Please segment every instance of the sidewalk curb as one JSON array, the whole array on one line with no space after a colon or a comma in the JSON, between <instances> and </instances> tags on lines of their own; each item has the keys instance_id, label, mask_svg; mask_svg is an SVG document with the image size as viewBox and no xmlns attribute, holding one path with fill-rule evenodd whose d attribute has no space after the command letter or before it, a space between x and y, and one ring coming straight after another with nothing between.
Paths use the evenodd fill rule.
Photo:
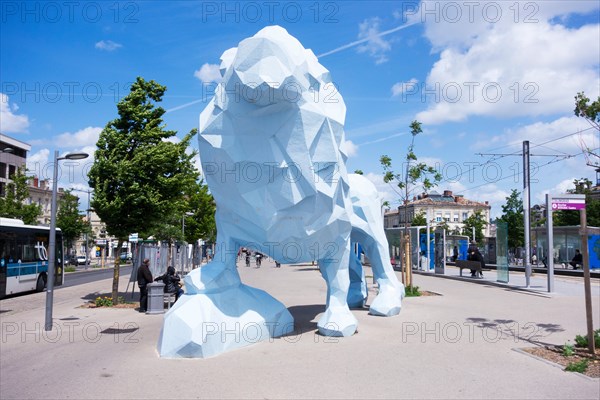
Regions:
<instances>
[{"instance_id":1,"label":"sidewalk curb","mask_svg":"<svg viewBox=\"0 0 600 400\"><path fill-rule=\"evenodd\" d=\"M413 270L412 273L419 275L436 277L437 278L447 279L464 282L473 283L481 285L487 285L524 292L528 294L532 294L547 298L553 298L552 293L526 288L525 287L506 284L499 282L482 279L468 279L468 277L453 276L447 275L443 275Z\"/></svg>"},{"instance_id":2,"label":"sidewalk curb","mask_svg":"<svg viewBox=\"0 0 600 400\"><path fill-rule=\"evenodd\" d=\"M566 373L570 373L576 375L593 382L600 382L600 378L594 378L578 372L565 371L565 367L557 363L548 360L525 351L521 348L513 348L512 350L518 353L523 354L530 357L543 362L551 366L558 368Z\"/></svg>"}]
</instances>

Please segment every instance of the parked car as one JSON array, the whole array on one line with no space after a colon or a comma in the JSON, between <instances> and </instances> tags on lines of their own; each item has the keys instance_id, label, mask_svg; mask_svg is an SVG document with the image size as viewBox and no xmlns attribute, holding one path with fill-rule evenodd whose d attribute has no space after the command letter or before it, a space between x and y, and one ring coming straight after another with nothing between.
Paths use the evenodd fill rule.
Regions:
<instances>
[{"instance_id":1,"label":"parked car","mask_svg":"<svg viewBox=\"0 0 600 400\"><path fill-rule=\"evenodd\" d=\"M127 253L123 252L125 253L121 253L120 257L121 261L126 262L131 262L132 260L132 253Z\"/></svg>"},{"instance_id":2,"label":"parked car","mask_svg":"<svg viewBox=\"0 0 600 400\"><path fill-rule=\"evenodd\" d=\"M70 265L76 266L77 264L77 259L75 256L71 256L67 255L66 257L65 255L64 264L65 266Z\"/></svg>"},{"instance_id":3,"label":"parked car","mask_svg":"<svg viewBox=\"0 0 600 400\"><path fill-rule=\"evenodd\" d=\"M84 255L80 255L76 257L77 263L77 265L88 265L90 264L90 260Z\"/></svg>"}]
</instances>

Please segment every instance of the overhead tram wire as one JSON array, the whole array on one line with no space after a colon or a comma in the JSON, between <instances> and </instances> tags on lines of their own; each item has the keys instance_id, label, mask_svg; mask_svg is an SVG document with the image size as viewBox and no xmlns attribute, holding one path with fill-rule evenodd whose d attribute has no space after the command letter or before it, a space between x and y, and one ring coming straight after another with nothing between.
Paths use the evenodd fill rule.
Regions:
<instances>
[{"instance_id":1,"label":"overhead tram wire","mask_svg":"<svg viewBox=\"0 0 600 400\"><path fill-rule=\"evenodd\" d=\"M508 175L510 176L503 177L498 179L493 182L488 182L474 186L458 191L456 193L462 193L468 191L494 183L505 180L510 178L514 178L515 175ZM563 161L569 158L574 158L583 154L583 151L574 155L566 156L560 159L555 159L547 162L547 163L539 165L538 170L551 164ZM519 170L516 175L517 176L521 176L523 171Z\"/></svg>"},{"instance_id":2,"label":"overhead tram wire","mask_svg":"<svg viewBox=\"0 0 600 400\"><path fill-rule=\"evenodd\" d=\"M500 154L490 153L475 153L482 156L487 155L492 155L493 157L483 163L474 166L470 166L468 169L460 171L460 176L474 172L478 168L482 168L496 161L509 156L521 155L521 149L520 149L511 153ZM574 132L537 144L531 146L530 149L544 146L549 143L564 139L568 137L582 133L595 128L592 127ZM490 149L489 151L497 150L515 145L519 143L513 143L501 146ZM567 155L565 152L565 156L555 155L554 156L569 158L575 157L583 153L572 155ZM455 179L447 178L439 182L444 183Z\"/></svg>"}]
</instances>

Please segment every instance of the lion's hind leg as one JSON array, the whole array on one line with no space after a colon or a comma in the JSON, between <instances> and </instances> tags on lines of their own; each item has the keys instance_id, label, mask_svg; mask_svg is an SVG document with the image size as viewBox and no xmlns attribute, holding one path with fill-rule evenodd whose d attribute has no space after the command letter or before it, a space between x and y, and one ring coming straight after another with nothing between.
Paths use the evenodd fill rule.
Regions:
<instances>
[{"instance_id":1,"label":"lion's hind leg","mask_svg":"<svg viewBox=\"0 0 600 400\"><path fill-rule=\"evenodd\" d=\"M388 256L387 241L383 243L359 229L353 229L353 240L357 240L363 247L365 253L370 261L374 278L378 285L378 294L370 305L369 314L380 316L390 316L397 315L401 309L401 303L405 293L403 284L399 282L393 270Z\"/></svg>"}]
</instances>

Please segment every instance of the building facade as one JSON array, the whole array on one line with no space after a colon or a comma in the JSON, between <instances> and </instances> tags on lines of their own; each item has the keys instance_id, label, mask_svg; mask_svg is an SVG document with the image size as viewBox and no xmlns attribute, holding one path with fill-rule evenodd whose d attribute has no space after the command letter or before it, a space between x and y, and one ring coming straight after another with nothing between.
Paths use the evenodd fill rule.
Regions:
<instances>
[{"instance_id":1,"label":"building facade","mask_svg":"<svg viewBox=\"0 0 600 400\"><path fill-rule=\"evenodd\" d=\"M28 144L3 134L0 134L0 197L6 196L6 188L19 168L26 169L27 152L31 151L31 146ZM35 176L29 178L28 183L29 197L25 200L26 204L38 204L42 212L37 221L41 225L50 225L51 213L51 208L52 188L48 179L40 179ZM60 200L64 194L63 188L59 188L57 192L57 200Z\"/></svg>"},{"instance_id":2,"label":"building facade","mask_svg":"<svg viewBox=\"0 0 600 400\"><path fill-rule=\"evenodd\" d=\"M421 214L433 224L441 224L445 222L448 225L450 233L456 229L462 230L465 220L478 211L480 210L487 224L484 230L484 236L488 237L491 235L490 214L491 207L487 201L483 202L479 202L467 199L461 195L453 195L452 191L446 190L441 194L434 192L421 194L403 205L399 206L397 210L386 212L384 218L384 224L385 228L389 228L404 227L406 218L410 227L415 216Z\"/></svg>"},{"instance_id":3,"label":"building facade","mask_svg":"<svg viewBox=\"0 0 600 400\"><path fill-rule=\"evenodd\" d=\"M5 197L7 184L11 182L13 177L19 168L25 167L26 163L27 152L31 150L31 146L23 142L0 133L0 197Z\"/></svg>"}]
</instances>

